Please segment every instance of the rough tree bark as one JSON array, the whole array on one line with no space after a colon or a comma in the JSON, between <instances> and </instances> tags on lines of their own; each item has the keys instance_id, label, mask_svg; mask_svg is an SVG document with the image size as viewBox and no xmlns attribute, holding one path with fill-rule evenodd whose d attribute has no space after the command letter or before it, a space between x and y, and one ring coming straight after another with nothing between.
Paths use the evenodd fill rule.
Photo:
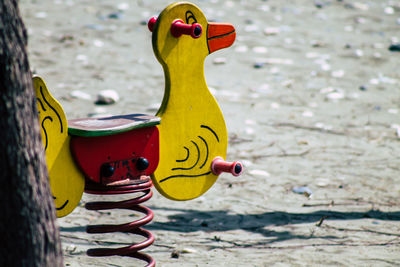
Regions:
<instances>
[{"instance_id":1,"label":"rough tree bark","mask_svg":"<svg viewBox=\"0 0 400 267\"><path fill-rule=\"evenodd\" d=\"M0 5L0 172L0 241L0 266L63 266L59 232L55 224L55 210L48 183L48 176L40 133L36 104L26 49L27 41L27 34L20 16L16 0L1 0Z\"/></svg>"}]
</instances>

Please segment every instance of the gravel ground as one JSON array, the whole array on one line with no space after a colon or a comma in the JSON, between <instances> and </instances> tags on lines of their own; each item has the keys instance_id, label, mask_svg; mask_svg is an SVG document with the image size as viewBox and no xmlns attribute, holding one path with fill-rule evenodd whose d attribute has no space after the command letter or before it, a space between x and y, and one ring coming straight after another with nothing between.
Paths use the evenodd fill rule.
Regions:
<instances>
[{"instance_id":1,"label":"gravel ground","mask_svg":"<svg viewBox=\"0 0 400 267\"><path fill-rule=\"evenodd\" d=\"M156 259L158 266L400 266L400 156L400 52L396 51L396 44L400 42L400 2L369 0L357 2L347 0L241 1L204 0L194 2L203 10L208 19L230 22L237 28L237 39L233 47L210 55L205 66L207 83L219 102L226 119L230 140L228 160L242 160L247 171L238 178L222 175L212 189L200 198L185 202L176 202L166 199L156 192L153 198L146 203L156 213L153 222L146 227L156 235L156 242L145 251ZM121 1L101 0L97 1L53 0L33 1L21 0L20 8L29 33L29 51L32 70L43 77L52 93L62 104L69 119L98 114L155 113L162 100L164 81L162 69L153 55L150 33L145 24L150 17L157 14L170 2L158 0ZM84 210L83 203L100 197L84 195L81 205L70 215L59 220L66 266L143 266L142 262L124 257L93 258L86 256L86 248L129 243L136 236L122 234L110 235L90 235L85 233L85 226L91 223L120 223L134 220L134 215L125 211L95 212ZM95 104L97 92L108 89L115 90L121 99L113 105L99 106Z\"/></svg>"}]
</instances>

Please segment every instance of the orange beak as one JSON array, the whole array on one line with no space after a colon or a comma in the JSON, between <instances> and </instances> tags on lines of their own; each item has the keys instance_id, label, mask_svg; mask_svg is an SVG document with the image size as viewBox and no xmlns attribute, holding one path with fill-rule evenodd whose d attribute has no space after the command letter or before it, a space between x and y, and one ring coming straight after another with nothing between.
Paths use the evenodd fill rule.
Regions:
<instances>
[{"instance_id":1,"label":"orange beak","mask_svg":"<svg viewBox=\"0 0 400 267\"><path fill-rule=\"evenodd\" d=\"M210 23L208 24L207 35L207 41L210 55L212 52L228 47L232 45L235 39L236 35L235 29L232 24L226 23Z\"/></svg>"}]
</instances>

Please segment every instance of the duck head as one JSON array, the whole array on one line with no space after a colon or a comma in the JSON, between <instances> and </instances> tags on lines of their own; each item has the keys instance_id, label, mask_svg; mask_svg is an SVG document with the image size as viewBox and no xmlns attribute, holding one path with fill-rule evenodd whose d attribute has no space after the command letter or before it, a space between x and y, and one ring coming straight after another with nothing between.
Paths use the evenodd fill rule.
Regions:
<instances>
[{"instance_id":1,"label":"duck head","mask_svg":"<svg viewBox=\"0 0 400 267\"><path fill-rule=\"evenodd\" d=\"M207 55L225 47L229 47L235 40L235 29L231 24L223 23L209 23L200 9L191 3L179 2L171 5L164 9L158 17L149 21L149 29L153 32L152 39L154 53L164 69L165 81L165 91L162 104L157 114L161 119L161 123L158 127L160 134L160 162L152 177L153 183L159 192L166 197L175 200L186 200L195 198L205 193L214 183L218 177L219 173L212 170L212 160L218 157L225 159L226 155L228 139L224 118L217 102L210 92L205 81L204 72L204 61Z\"/></svg>"},{"instance_id":2,"label":"duck head","mask_svg":"<svg viewBox=\"0 0 400 267\"><path fill-rule=\"evenodd\" d=\"M236 35L235 28L230 23L224 23L208 22L206 18L200 9L192 3L183 2L179 2L170 5L161 13L159 17L150 19L148 26L153 33L153 47L155 55L162 65L174 65L178 64L184 67L186 67L196 61L203 63L206 56L218 50L231 46L235 39ZM182 60L187 58L187 61Z\"/></svg>"}]
</instances>

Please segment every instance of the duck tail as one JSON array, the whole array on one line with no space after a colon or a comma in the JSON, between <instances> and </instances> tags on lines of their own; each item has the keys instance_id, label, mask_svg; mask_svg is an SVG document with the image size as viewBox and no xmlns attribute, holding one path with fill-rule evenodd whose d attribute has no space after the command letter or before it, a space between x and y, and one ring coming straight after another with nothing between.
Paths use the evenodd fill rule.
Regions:
<instances>
[{"instance_id":1,"label":"duck tail","mask_svg":"<svg viewBox=\"0 0 400 267\"><path fill-rule=\"evenodd\" d=\"M84 178L76 166L74 161L70 152L70 137L68 134L68 125L66 116L62 107L58 101L52 96L42 78L38 76L33 76L33 83L36 96L37 108L39 115L39 120L41 131L43 145L46 156L46 161L49 174L49 180L51 189L55 202L57 217L63 217L70 213L78 204L81 198L84 188Z\"/></svg>"}]
</instances>

